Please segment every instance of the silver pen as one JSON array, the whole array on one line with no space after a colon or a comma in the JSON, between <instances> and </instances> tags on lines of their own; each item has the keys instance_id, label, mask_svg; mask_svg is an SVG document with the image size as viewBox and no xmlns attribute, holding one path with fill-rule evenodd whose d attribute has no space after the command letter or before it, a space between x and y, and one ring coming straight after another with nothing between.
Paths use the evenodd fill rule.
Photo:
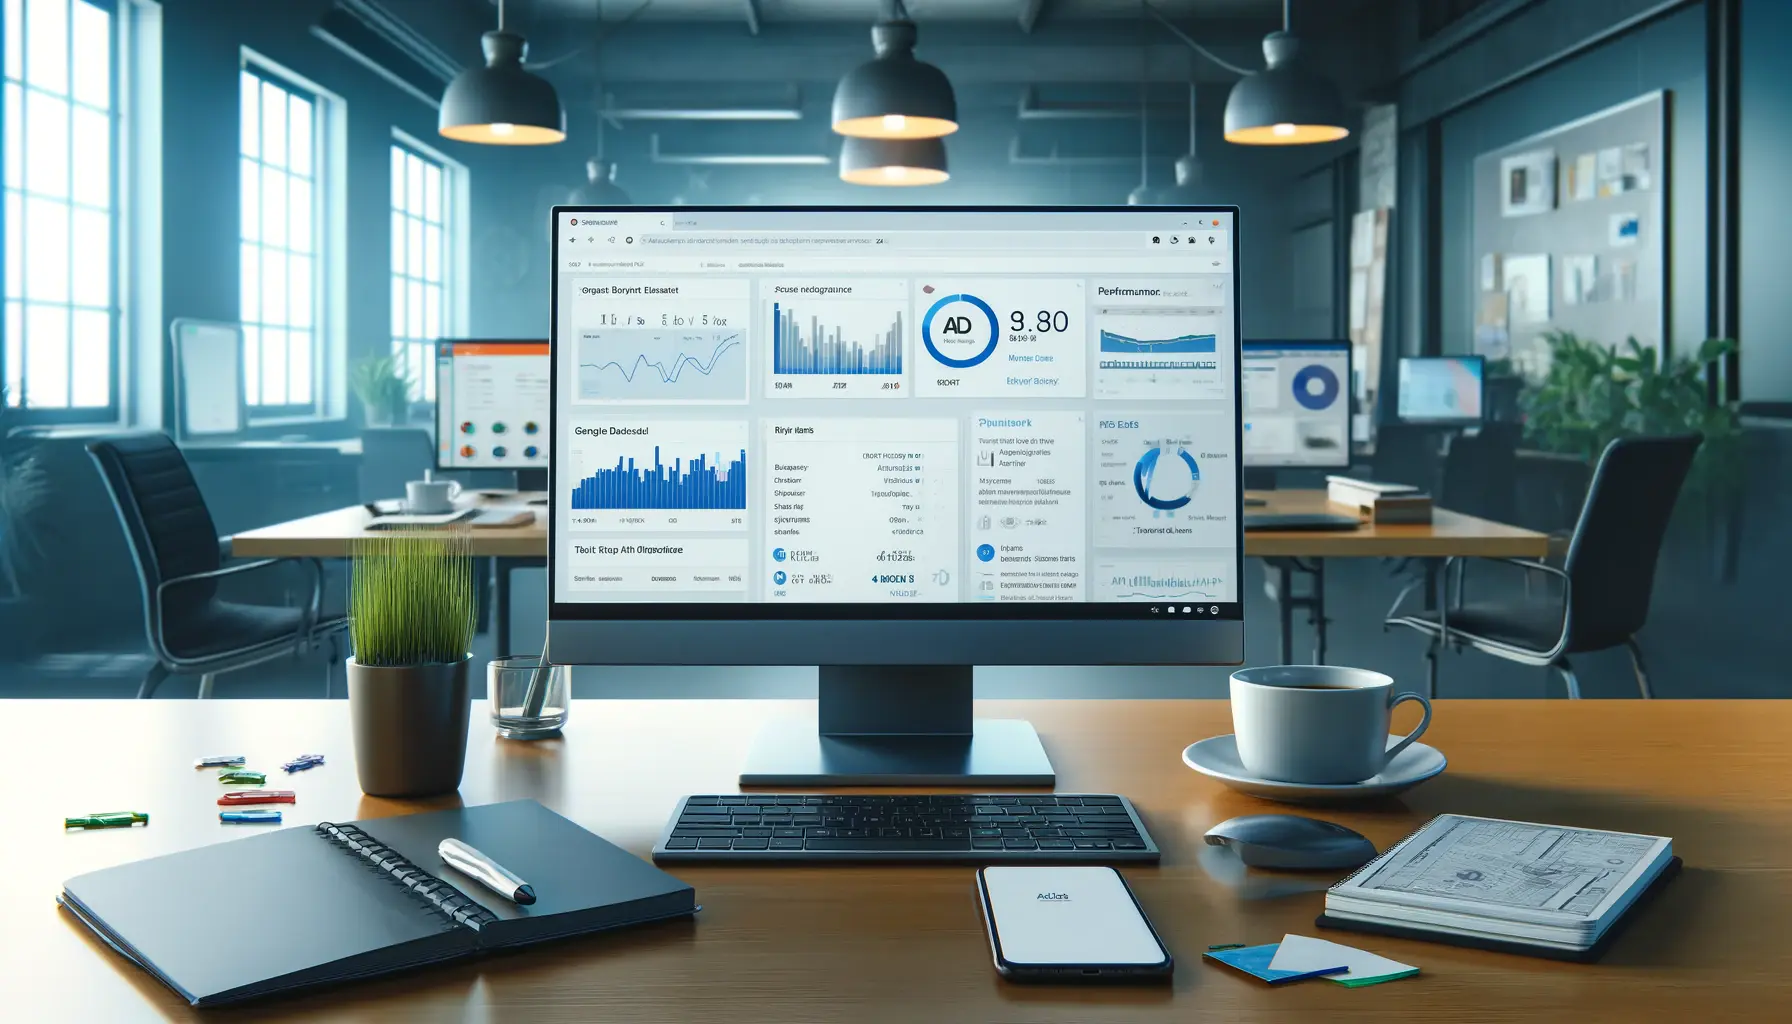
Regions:
<instances>
[{"instance_id":1,"label":"silver pen","mask_svg":"<svg viewBox=\"0 0 1792 1024\"><path fill-rule=\"evenodd\" d=\"M536 902L536 895L532 887L519 877L478 850L456 839L448 838L439 842L438 855L451 867L470 876L493 891L520 905L528 905Z\"/></svg>"}]
</instances>

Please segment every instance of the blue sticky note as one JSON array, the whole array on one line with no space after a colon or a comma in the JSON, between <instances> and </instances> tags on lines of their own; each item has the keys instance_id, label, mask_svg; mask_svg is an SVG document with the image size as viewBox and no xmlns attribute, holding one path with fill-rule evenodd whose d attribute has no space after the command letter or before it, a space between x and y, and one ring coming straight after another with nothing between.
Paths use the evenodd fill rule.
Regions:
<instances>
[{"instance_id":1,"label":"blue sticky note","mask_svg":"<svg viewBox=\"0 0 1792 1024\"><path fill-rule=\"evenodd\" d=\"M1306 971L1291 971L1273 970L1269 966L1279 947L1279 942L1251 947L1207 952L1203 956L1258 978L1272 985L1327 975L1343 973L1349 969L1346 965Z\"/></svg>"}]
</instances>

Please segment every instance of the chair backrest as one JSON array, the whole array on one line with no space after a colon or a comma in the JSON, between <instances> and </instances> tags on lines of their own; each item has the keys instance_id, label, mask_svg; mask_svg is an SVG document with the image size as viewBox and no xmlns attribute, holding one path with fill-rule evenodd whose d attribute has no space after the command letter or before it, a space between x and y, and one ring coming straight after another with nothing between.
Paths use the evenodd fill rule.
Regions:
<instances>
[{"instance_id":1,"label":"chair backrest","mask_svg":"<svg viewBox=\"0 0 1792 1024\"><path fill-rule=\"evenodd\" d=\"M221 564L219 540L213 519L182 452L165 433L146 432L108 436L90 442L86 447L110 493L138 570L153 635L155 622L161 613L155 591L163 581L218 569ZM189 605L211 600L217 587L212 582L197 582L179 590L182 605Z\"/></svg>"},{"instance_id":2,"label":"chair backrest","mask_svg":"<svg viewBox=\"0 0 1792 1024\"><path fill-rule=\"evenodd\" d=\"M1702 438L1698 435L1616 439L1607 446L1597 465L1563 565L1572 582L1568 650L1598 650L1621 643L1639 630L1647 619L1657 561L1670 518Z\"/></svg>"},{"instance_id":3,"label":"chair backrest","mask_svg":"<svg viewBox=\"0 0 1792 1024\"><path fill-rule=\"evenodd\" d=\"M368 502L404 496L406 482L422 478L424 471L435 464L434 444L428 431L417 428L368 428L361 433L362 453L359 475L360 500Z\"/></svg>"},{"instance_id":4,"label":"chair backrest","mask_svg":"<svg viewBox=\"0 0 1792 1024\"><path fill-rule=\"evenodd\" d=\"M1461 434L1453 438L1444 464L1440 488L1436 496L1438 504L1452 510L1504 522L1513 522L1517 517L1517 451L1523 427L1518 423L1489 422L1482 425L1476 435Z\"/></svg>"}]
</instances>

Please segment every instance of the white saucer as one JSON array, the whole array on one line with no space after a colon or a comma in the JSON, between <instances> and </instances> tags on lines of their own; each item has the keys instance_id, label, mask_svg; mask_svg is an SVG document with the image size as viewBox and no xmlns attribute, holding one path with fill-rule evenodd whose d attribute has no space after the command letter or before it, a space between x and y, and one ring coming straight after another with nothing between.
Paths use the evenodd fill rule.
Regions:
<instances>
[{"instance_id":1,"label":"white saucer","mask_svg":"<svg viewBox=\"0 0 1792 1024\"><path fill-rule=\"evenodd\" d=\"M1233 733L1202 740L1186 748L1182 757L1185 764L1196 771L1216 779L1231 788L1264 799L1293 803L1343 802L1392 796L1435 776L1445 769L1448 760L1438 750L1417 741L1398 754L1382 773L1357 783L1325 785L1283 782L1258 778L1251 775L1240 762Z\"/></svg>"}]
</instances>

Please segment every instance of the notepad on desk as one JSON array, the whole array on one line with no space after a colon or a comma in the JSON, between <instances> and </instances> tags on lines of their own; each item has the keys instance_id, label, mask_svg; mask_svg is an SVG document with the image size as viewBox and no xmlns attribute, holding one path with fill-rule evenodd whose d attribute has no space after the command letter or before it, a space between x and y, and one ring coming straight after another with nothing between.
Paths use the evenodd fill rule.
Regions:
<instances>
[{"instance_id":1,"label":"notepad on desk","mask_svg":"<svg viewBox=\"0 0 1792 1024\"><path fill-rule=\"evenodd\" d=\"M529 799L412 815L285 829L85 874L67 881L58 902L117 952L150 973L194 1006L218 1005L383 974L529 944L695 913L693 888ZM537 895L533 905L515 904L446 865L436 851L444 838L458 838L524 879Z\"/></svg>"},{"instance_id":2,"label":"notepad on desk","mask_svg":"<svg viewBox=\"0 0 1792 1024\"><path fill-rule=\"evenodd\" d=\"M1641 898L1674 875L1679 867L1670 838L1448 814L1436 818L1328 892L1320 926L1417 938L1559 959L1595 960Z\"/></svg>"}]
</instances>

